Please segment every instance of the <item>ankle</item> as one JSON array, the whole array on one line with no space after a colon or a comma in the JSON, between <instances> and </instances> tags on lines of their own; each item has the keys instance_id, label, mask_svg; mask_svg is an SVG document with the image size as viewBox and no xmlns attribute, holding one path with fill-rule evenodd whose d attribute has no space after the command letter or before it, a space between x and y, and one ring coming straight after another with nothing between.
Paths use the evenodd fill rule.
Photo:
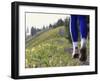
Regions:
<instances>
[{"instance_id":1,"label":"ankle","mask_svg":"<svg viewBox=\"0 0 100 81\"><path fill-rule=\"evenodd\" d=\"M86 40L87 39L83 38L81 40L81 48L85 48L86 46Z\"/></svg>"},{"instance_id":2,"label":"ankle","mask_svg":"<svg viewBox=\"0 0 100 81\"><path fill-rule=\"evenodd\" d=\"M78 47L74 47L76 48L73 48L73 54L78 53L79 53L79 51Z\"/></svg>"}]
</instances>

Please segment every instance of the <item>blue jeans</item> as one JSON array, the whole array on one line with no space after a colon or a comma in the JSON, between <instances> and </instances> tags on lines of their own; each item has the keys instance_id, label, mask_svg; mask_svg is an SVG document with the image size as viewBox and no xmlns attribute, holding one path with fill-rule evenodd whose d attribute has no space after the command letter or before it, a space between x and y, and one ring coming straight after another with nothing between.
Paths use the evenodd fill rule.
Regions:
<instances>
[{"instance_id":1,"label":"blue jeans","mask_svg":"<svg viewBox=\"0 0 100 81\"><path fill-rule=\"evenodd\" d=\"M82 15L71 15L71 20L70 25L71 23L70 30L72 38L73 43L74 42L77 42L78 40L78 26L79 26L81 37L81 38L85 38L86 40L87 36L87 27L86 16ZM76 22L79 21L79 24Z\"/></svg>"}]
</instances>

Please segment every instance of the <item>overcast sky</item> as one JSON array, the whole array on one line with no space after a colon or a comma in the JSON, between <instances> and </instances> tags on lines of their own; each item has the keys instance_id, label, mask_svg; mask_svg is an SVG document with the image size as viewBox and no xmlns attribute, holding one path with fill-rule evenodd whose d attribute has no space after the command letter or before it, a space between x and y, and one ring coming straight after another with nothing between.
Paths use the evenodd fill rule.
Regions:
<instances>
[{"instance_id":1,"label":"overcast sky","mask_svg":"<svg viewBox=\"0 0 100 81\"><path fill-rule=\"evenodd\" d=\"M49 24L53 24L53 23L57 22L57 20L61 18L61 19L65 20L64 19L68 16L70 15L63 15L55 14L51 14L37 13L26 13L26 30L28 26L29 29L29 31L32 26L38 28L42 28L44 26L49 26Z\"/></svg>"}]
</instances>

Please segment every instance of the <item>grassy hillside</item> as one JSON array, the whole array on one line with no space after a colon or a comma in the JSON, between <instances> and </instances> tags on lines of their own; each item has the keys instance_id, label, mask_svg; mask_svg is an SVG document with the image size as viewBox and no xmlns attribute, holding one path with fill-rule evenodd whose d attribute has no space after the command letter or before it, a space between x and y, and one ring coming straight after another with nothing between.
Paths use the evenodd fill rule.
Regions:
<instances>
[{"instance_id":1,"label":"grassy hillside","mask_svg":"<svg viewBox=\"0 0 100 81\"><path fill-rule=\"evenodd\" d=\"M62 27L58 27L54 29L51 29L40 34L34 37L29 41L26 42L26 48L25 52L26 52L25 62L25 66L26 68L41 67L56 67L60 66L58 67L63 66L74 66L79 65L80 62L76 59L72 59L71 54L71 52L69 51L72 46L65 37L65 33L66 35L65 30L63 26Z\"/></svg>"}]
</instances>

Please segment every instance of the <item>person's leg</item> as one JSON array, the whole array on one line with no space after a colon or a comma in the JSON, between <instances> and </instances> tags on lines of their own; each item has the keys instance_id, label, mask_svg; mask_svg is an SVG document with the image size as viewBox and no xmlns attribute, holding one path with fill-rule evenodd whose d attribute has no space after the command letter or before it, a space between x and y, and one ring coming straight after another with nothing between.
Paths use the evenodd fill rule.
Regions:
<instances>
[{"instance_id":1,"label":"person's leg","mask_svg":"<svg viewBox=\"0 0 100 81\"><path fill-rule=\"evenodd\" d=\"M87 33L87 27L86 16L80 15L79 17L78 15L80 28L81 40L81 47L85 47L86 45Z\"/></svg>"},{"instance_id":2,"label":"person's leg","mask_svg":"<svg viewBox=\"0 0 100 81\"><path fill-rule=\"evenodd\" d=\"M87 27L86 16L82 15L80 15L78 16L80 29L81 39L81 45L80 54L81 52L80 57L80 61L86 61L87 57L86 56L86 46L87 32Z\"/></svg>"},{"instance_id":3,"label":"person's leg","mask_svg":"<svg viewBox=\"0 0 100 81\"><path fill-rule=\"evenodd\" d=\"M70 26L70 31L73 45L73 52L72 57L74 58L78 58L78 34L77 21L77 15L71 15Z\"/></svg>"}]
</instances>

